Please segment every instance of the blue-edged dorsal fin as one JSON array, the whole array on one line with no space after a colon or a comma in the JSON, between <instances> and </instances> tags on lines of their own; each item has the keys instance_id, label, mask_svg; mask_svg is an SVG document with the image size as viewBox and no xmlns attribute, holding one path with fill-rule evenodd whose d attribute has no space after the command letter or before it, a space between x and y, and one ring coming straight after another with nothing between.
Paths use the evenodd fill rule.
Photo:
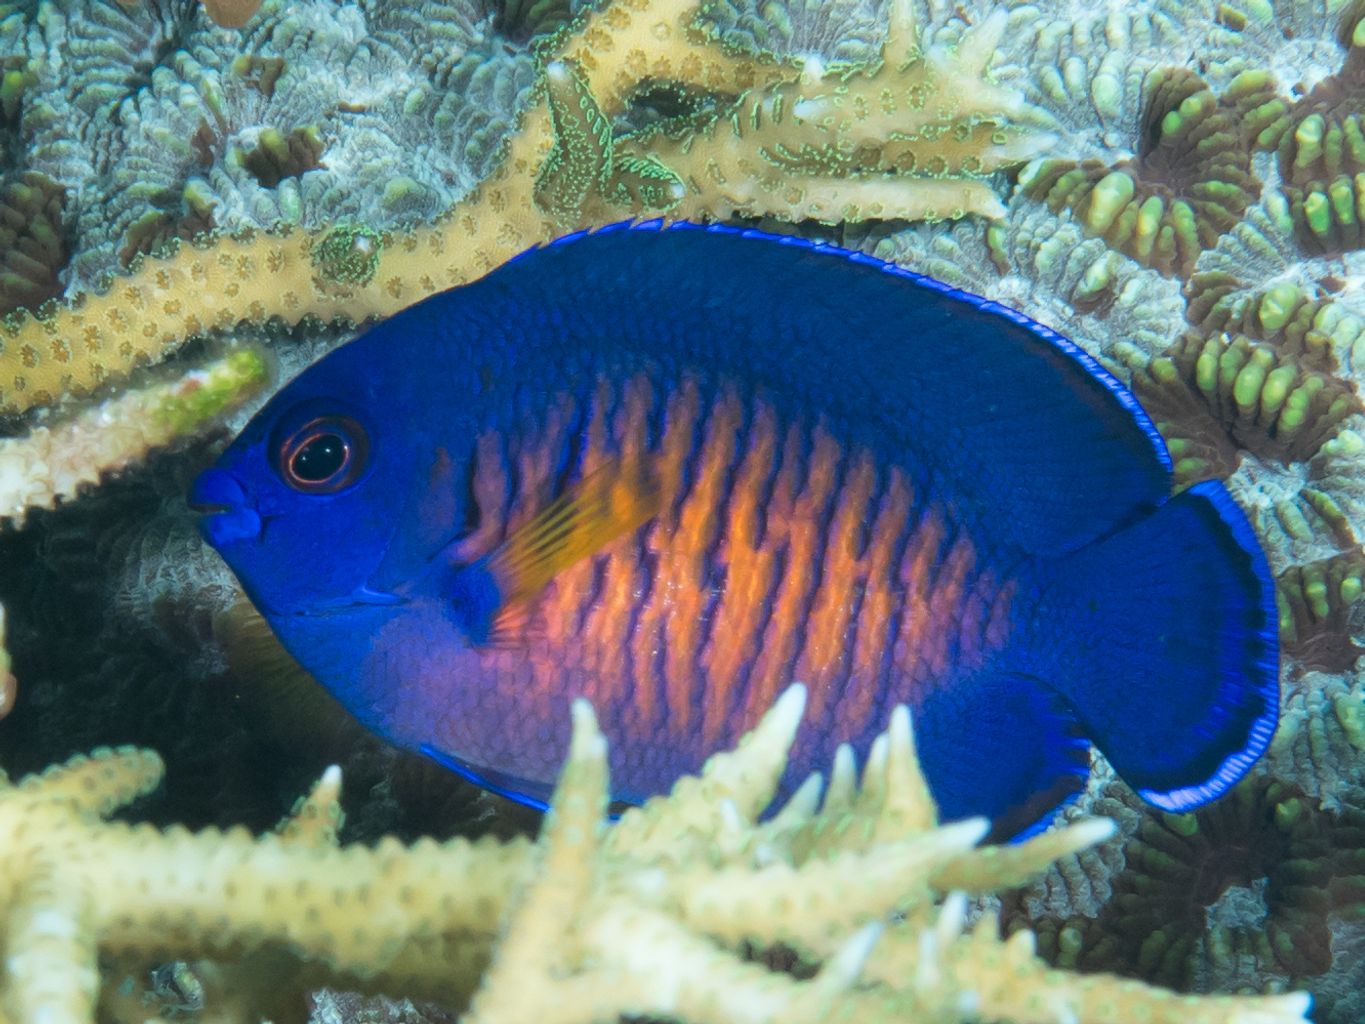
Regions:
<instances>
[{"instance_id":1,"label":"blue-edged dorsal fin","mask_svg":"<svg viewBox=\"0 0 1365 1024\"><path fill-rule=\"evenodd\" d=\"M651 223L578 234L524 254L490 274L478 287L482 301L526 308L544 302L570 334L569 344L589 344L648 325L637 343L766 386L775 394L810 398L854 424L871 416L896 425L942 492L999 543L1039 555L1072 551L1167 498L1170 461L1159 436L1128 390L1075 344L1012 310L869 257L799 239L714 226Z\"/></svg>"}]
</instances>

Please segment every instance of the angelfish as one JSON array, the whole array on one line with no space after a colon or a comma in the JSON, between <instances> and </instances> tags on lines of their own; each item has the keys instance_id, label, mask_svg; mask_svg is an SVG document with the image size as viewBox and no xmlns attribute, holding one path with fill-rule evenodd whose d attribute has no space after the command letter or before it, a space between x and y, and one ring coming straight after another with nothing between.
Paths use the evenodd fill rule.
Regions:
<instances>
[{"instance_id":1,"label":"angelfish","mask_svg":"<svg viewBox=\"0 0 1365 1024\"><path fill-rule=\"evenodd\" d=\"M863 753L896 704L909 704L925 773L944 820L985 814L1002 837L1033 827L1083 787L1092 743L1148 802L1178 812L1227 791L1266 749L1278 718L1278 654L1270 570L1245 515L1217 482L1173 495L1168 452L1133 395L1073 343L1015 311L875 260L824 245L727 228L636 223L575 235L520 255L476 282L433 296L372 327L301 373L268 403L192 488L205 531L286 648L370 730L526 803L546 799L566 751L572 698L590 698L609 742L613 798L633 803L659 792L745 732L793 680L808 684L808 708L783 786L828 766L841 742Z\"/></svg>"}]
</instances>

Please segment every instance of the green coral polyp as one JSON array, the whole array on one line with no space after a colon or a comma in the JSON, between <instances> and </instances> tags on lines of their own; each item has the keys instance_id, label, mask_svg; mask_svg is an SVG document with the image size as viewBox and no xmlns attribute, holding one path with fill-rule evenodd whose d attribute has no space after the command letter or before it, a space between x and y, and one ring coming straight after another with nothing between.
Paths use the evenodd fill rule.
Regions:
<instances>
[{"instance_id":1,"label":"green coral polyp","mask_svg":"<svg viewBox=\"0 0 1365 1024\"><path fill-rule=\"evenodd\" d=\"M333 229L315 247L312 254L313 264L324 284L347 286L360 286L369 283L376 273L383 244L383 236L373 229L360 225L345 225Z\"/></svg>"},{"instance_id":2,"label":"green coral polyp","mask_svg":"<svg viewBox=\"0 0 1365 1024\"><path fill-rule=\"evenodd\" d=\"M1344 353L1350 353L1365 331L1365 321L1343 309L1338 302L1311 295L1296 281L1280 281L1261 291L1248 290L1236 279L1224 273L1201 273L1193 276L1186 287L1188 299L1187 319L1203 333L1227 332L1247 334L1261 341L1272 343L1284 354L1292 354L1305 365L1332 374L1339 372Z\"/></svg>"},{"instance_id":3,"label":"green coral polyp","mask_svg":"<svg viewBox=\"0 0 1365 1024\"><path fill-rule=\"evenodd\" d=\"M1351 385L1339 378L1306 366L1292 355L1242 334L1221 334L1211 338L1189 337L1174 356L1178 365L1183 364L1188 380L1192 363L1193 381L1215 418L1223 424L1240 447L1281 461L1298 461L1312 456L1339 428L1344 420L1363 408Z\"/></svg>"},{"instance_id":4,"label":"green coral polyp","mask_svg":"<svg viewBox=\"0 0 1365 1024\"><path fill-rule=\"evenodd\" d=\"M1351 619L1359 610L1360 597L1365 590L1365 551L1357 548L1330 557L1291 568L1278 576L1276 593L1281 639L1285 651L1309 667L1331 672L1342 672L1353 664L1365 650L1352 637Z\"/></svg>"},{"instance_id":5,"label":"green coral polyp","mask_svg":"<svg viewBox=\"0 0 1365 1024\"><path fill-rule=\"evenodd\" d=\"M1283 281L1256 292L1226 273L1195 274L1185 288L1190 329L1166 351L1148 359L1137 352L1130 357L1134 388L1166 439L1174 461L1176 479L1181 485L1232 474L1245 451L1283 463L1310 460L1339 435L1346 420L1365 409L1351 382L1339 373L1343 354L1352 354L1365 324L1332 300L1310 296L1298 283ZM1325 508L1319 512L1331 522L1345 518L1339 509Z\"/></svg>"},{"instance_id":6,"label":"green coral polyp","mask_svg":"<svg viewBox=\"0 0 1365 1024\"><path fill-rule=\"evenodd\" d=\"M227 158L229 163L240 164L256 178L263 187L273 188L286 178L297 177L321 166L320 159L325 147L320 130L315 124L292 129L287 135L274 128L263 129L258 135L255 147L248 150L232 149Z\"/></svg>"},{"instance_id":7,"label":"green coral polyp","mask_svg":"<svg viewBox=\"0 0 1365 1024\"><path fill-rule=\"evenodd\" d=\"M1256 144L1276 151L1282 185L1281 190L1290 212L1297 240L1308 253L1333 255L1361 247L1365 242L1362 225L1365 221L1365 48L1360 5L1354 5L1342 24L1341 41L1349 50L1341 70L1323 80L1279 116L1258 136Z\"/></svg>"},{"instance_id":8,"label":"green coral polyp","mask_svg":"<svg viewBox=\"0 0 1365 1024\"><path fill-rule=\"evenodd\" d=\"M1221 235L1233 227L1260 192L1260 182L1252 172L1250 147L1267 122L1279 114L1281 105L1274 100L1274 80L1260 72L1246 72L1234 79L1220 98L1187 68L1167 68L1151 73L1145 89L1143 127L1136 157L1110 166L1100 161L1043 160L1027 167L1019 181L1025 196L1045 201L1054 212L1072 209L1089 234L1103 238L1120 251L1167 275L1189 275L1200 253L1214 245Z\"/></svg>"},{"instance_id":9,"label":"green coral polyp","mask_svg":"<svg viewBox=\"0 0 1365 1024\"><path fill-rule=\"evenodd\" d=\"M1239 965L1256 964L1311 987L1311 980L1333 966L1331 914L1358 914L1365 901L1355 844L1365 817L1355 810L1325 811L1295 787L1260 776L1245 781L1225 798L1190 815L1155 814L1142 820L1134 835L1124 843L1118 862L1124 865L1112 880L1113 894L1095 918L1071 917L1039 930L1039 949L1057 965L1087 969L1115 969L1184 990L1198 989L1211 973L1237 972Z\"/></svg>"},{"instance_id":10,"label":"green coral polyp","mask_svg":"<svg viewBox=\"0 0 1365 1024\"><path fill-rule=\"evenodd\" d=\"M60 276L69 259L65 215L65 191L60 184L37 172L30 171L0 186L0 314L22 308L36 310L62 294L63 288Z\"/></svg>"}]
</instances>

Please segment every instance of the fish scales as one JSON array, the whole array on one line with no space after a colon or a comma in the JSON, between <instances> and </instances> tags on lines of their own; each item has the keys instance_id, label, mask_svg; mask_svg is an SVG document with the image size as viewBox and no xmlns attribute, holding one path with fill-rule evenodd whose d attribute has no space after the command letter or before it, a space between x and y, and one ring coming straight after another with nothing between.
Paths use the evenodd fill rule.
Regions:
<instances>
[{"instance_id":1,"label":"fish scales","mask_svg":"<svg viewBox=\"0 0 1365 1024\"><path fill-rule=\"evenodd\" d=\"M557 468L576 460L582 477L614 458L646 455L659 461L662 492L675 497L641 537L562 572L538 599L517 642L486 653L479 669L489 676L527 679L503 709L472 714L457 705L436 716L451 727L429 735L442 748L468 751L490 770L512 772L468 725L486 715L519 719L515 727L527 742L562 720L564 673L585 679L585 692L608 719L617 714L652 745L662 738L694 748L698 757L736 740L793 677L809 684L811 732L857 737L873 729L887 706L916 699L916 690L954 666L972 672L1007 638L1009 600L990 574L977 579L970 540L945 536L942 514L916 505L907 472L894 466L880 473L871 452L845 449L829 429L806 423L785 424L770 403L743 396L734 384L707 390L686 377L667 399L643 376L619 386L600 381L590 396L553 396L542 425L524 433L492 428L477 439L473 490L483 496L476 548L491 549L567 485ZM411 705L439 709L451 687L437 677L436 692ZM850 685L855 678L895 680L888 688Z\"/></svg>"},{"instance_id":2,"label":"fish scales","mask_svg":"<svg viewBox=\"0 0 1365 1024\"><path fill-rule=\"evenodd\" d=\"M1092 741L1146 800L1182 811L1225 792L1263 752L1275 727L1279 688L1272 578L1246 518L1219 484L1203 484L1171 497L1169 456L1134 397L1073 344L1016 312L856 254L754 232L645 225L573 237L521 256L479 281L425 300L341 347L284 388L194 485L205 528L286 647L367 727L521 801L544 800L567 748L569 701L590 698L610 740L613 795L634 801L659 791L742 734L793 680L809 685L809 706L783 791L828 762L841 740L863 752L895 703L909 703L927 779L946 819L986 814L1002 837L1036 827L1084 783Z\"/></svg>"}]
</instances>

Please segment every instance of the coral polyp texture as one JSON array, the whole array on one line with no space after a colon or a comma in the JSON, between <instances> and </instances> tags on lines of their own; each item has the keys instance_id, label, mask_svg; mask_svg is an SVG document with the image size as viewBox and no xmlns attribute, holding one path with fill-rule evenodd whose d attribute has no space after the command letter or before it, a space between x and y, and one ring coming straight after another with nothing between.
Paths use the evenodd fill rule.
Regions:
<instances>
[{"instance_id":1,"label":"coral polyp texture","mask_svg":"<svg viewBox=\"0 0 1365 1024\"><path fill-rule=\"evenodd\" d=\"M1273 81L1265 74L1246 71L1218 95L1188 67L1157 68L1147 75L1136 155L1113 166L1098 160L1044 160L1032 165L1021 182L1025 195L1045 201L1052 210L1072 209L1088 233L1104 238L1118 250L1166 274L1189 273L1201 253L1237 222L1259 193L1261 184L1252 170L1252 145L1263 123L1283 106L1275 98Z\"/></svg>"},{"instance_id":2,"label":"coral polyp texture","mask_svg":"<svg viewBox=\"0 0 1365 1024\"><path fill-rule=\"evenodd\" d=\"M1360 247L1365 241L1362 224L1365 219L1365 9L1355 4L1350 15L1342 20L1338 36L1347 53L1339 71L1318 82L1259 140L1274 147L1283 195L1288 202L1298 239L1308 253L1339 253Z\"/></svg>"},{"instance_id":3,"label":"coral polyp texture","mask_svg":"<svg viewBox=\"0 0 1365 1024\"><path fill-rule=\"evenodd\" d=\"M7 1018L77 1024L137 1002L112 971L172 955L195 961L187 973L234 980L205 1011L243 1020L282 1013L319 980L436 999L471 1022L607 1021L651 1015L680 1021L779 1020L1083 1022L1111 1021L1116 1011L1152 1024L1284 1024L1304 1020L1310 1002L1304 994L1183 998L1130 980L1056 972L1036 957L1027 931L1002 939L992 914L968 926L966 894L1018 883L1050 863L1111 833L1104 820L1077 823L1009 848L976 847L989 825L981 819L941 827L915 757L907 709L897 709L857 782L851 756L836 762L821 802L818 775L771 817L759 818L773 797L806 697L800 686L790 689L735 751L712 756L699 775L608 824L606 744L585 701L575 703L571 748L538 841L380 843L372 848L336 847L340 772L332 768L273 834L168 831L102 820L160 781L160 759L133 748L100 751L0 788L0 898L8 946L0 996ZM775 972L760 956L779 947L802 971Z\"/></svg>"},{"instance_id":4,"label":"coral polyp texture","mask_svg":"<svg viewBox=\"0 0 1365 1024\"><path fill-rule=\"evenodd\" d=\"M7 984L0 1019L23 1020L44 999L60 1020L102 1015L128 1021L210 1007L230 1019L302 1019L316 990L316 1019L444 1019L408 1003L362 1004L357 991L436 999L479 1020L647 1015L687 1019L866 1018L1276 1021L1301 1014L1300 1000L1185 1002L1147 984L1193 993L1313 991L1317 1024L1365 1020L1365 680L1365 417L1365 19L1354 0L1150 0L1143 4L918 0L355 0L31 0L0 4L0 587L7 655L0 656L0 764L27 773L102 744L156 746L171 771L133 810L161 824L269 827L328 762L343 761L348 815L339 827L334 774L281 835L130 827L99 816L160 776L151 754L107 753L4 790L0 812L24 818L25 853L0 855L5 956L35 984ZM822 810L806 794L771 820L754 821L762 785L690 780L668 800L601 825L598 744L585 716L558 806L535 847L526 815L366 736L282 653L198 535L182 501L189 480L272 389L371 320L483 273L531 245L616 220L651 216L738 222L832 239L1007 304L1070 336L1134 390L1168 441L1178 487L1221 479L1247 511L1274 569L1283 654L1281 727L1265 760L1227 800L1184 817L1154 813L1096 762L1089 789L1063 819L1112 818L1115 836L1088 825L991 853L974 850L970 829L935 829L904 769L904 736L881 748L858 796L847 764L836 766ZM335 897L351 916L334 935L303 904ZM963 922L955 889L1000 893L1005 943L984 894ZM662 964L678 982L663 994L638 980ZM277 869L305 883L301 892L265 878Z\"/></svg>"}]
</instances>

